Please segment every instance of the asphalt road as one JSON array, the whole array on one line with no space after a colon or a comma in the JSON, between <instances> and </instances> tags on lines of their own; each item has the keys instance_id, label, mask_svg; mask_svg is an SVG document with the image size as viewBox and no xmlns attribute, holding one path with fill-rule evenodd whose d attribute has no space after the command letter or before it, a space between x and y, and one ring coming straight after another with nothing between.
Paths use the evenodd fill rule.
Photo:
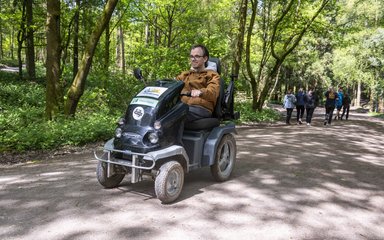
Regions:
<instances>
[{"instance_id":1,"label":"asphalt road","mask_svg":"<svg viewBox=\"0 0 384 240\"><path fill-rule=\"evenodd\" d=\"M232 179L223 183L214 182L207 167L187 174L182 194L174 204L163 205L154 197L153 182L147 181L132 185L125 179L117 189L103 189L98 183L95 176L96 163L90 150L51 158L47 160L31 159L36 161L14 165L0 165L0 239L68 240L73 239L146 239L184 239L220 240L225 239L335 239L384 239L384 122L353 113L349 121L337 121L330 127L323 127L321 116L315 116L313 126L299 125L286 126L282 123L238 128L237 143L237 162Z\"/></svg>"}]
</instances>

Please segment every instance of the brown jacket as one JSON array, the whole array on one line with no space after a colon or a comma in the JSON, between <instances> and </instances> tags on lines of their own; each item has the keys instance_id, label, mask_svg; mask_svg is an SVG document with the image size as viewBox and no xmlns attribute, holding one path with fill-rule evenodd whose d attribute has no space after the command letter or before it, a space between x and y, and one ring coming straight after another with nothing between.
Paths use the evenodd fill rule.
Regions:
<instances>
[{"instance_id":1,"label":"brown jacket","mask_svg":"<svg viewBox=\"0 0 384 240\"><path fill-rule=\"evenodd\" d=\"M185 84L182 93L192 92L190 90L197 89L203 92L199 97L192 97L182 96L181 100L189 105L198 105L204 107L210 111L213 112L215 106L219 95L220 87L220 77L218 73L212 70L205 70L201 72L196 72L192 70L182 72L182 73L176 77L176 79L184 81Z\"/></svg>"}]
</instances>

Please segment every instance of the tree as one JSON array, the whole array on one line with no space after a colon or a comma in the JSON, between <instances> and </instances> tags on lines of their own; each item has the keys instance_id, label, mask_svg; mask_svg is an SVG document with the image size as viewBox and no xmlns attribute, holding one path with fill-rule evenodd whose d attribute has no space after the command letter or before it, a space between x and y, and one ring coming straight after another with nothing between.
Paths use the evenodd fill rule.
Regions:
<instances>
[{"instance_id":1,"label":"tree","mask_svg":"<svg viewBox=\"0 0 384 240\"><path fill-rule=\"evenodd\" d=\"M85 87L86 79L91 67L92 61L96 47L101 35L109 22L111 18L113 12L119 0L108 0L105 6L101 17L95 27L91 36L90 37L84 52L82 60L79 69L73 82L67 93L67 99L65 103L64 110L65 115L71 116L75 116L77 106L80 99L84 92Z\"/></svg>"},{"instance_id":2,"label":"tree","mask_svg":"<svg viewBox=\"0 0 384 240\"><path fill-rule=\"evenodd\" d=\"M50 120L54 119L56 115L58 115L62 106L63 99L62 98L62 92L60 84L60 68L61 50L60 43L61 45L60 36L60 0L48 0L47 3L47 48L46 71L47 84L46 89L46 108L45 110L46 118Z\"/></svg>"},{"instance_id":3,"label":"tree","mask_svg":"<svg viewBox=\"0 0 384 240\"><path fill-rule=\"evenodd\" d=\"M238 24L239 24L237 37L236 41L234 41L236 44L234 55L234 57L233 68L232 73L237 76L239 75L240 68L242 60L242 55L244 47L244 40L246 25L248 6L248 0L241 0L240 3L239 17L239 21ZM252 4L254 4L255 3L251 0Z\"/></svg>"},{"instance_id":4,"label":"tree","mask_svg":"<svg viewBox=\"0 0 384 240\"><path fill-rule=\"evenodd\" d=\"M301 40L312 24L330 1L331 0L322 0L320 4L309 2L291 0L286 3L277 3L274 1L263 1L260 5L255 1L251 1L252 7L251 19L248 28L246 52L246 58L247 72L250 78L252 89L252 96L253 102L251 107L255 110L261 110L272 88L277 82L280 69L285 60L299 44ZM254 71L251 64L250 50L253 39L253 32L256 21L256 15L258 12L258 6L262 6L261 15L261 22L260 27L262 31L259 40L262 44L261 50L262 54L259 62L257 75L252 74ZM311 10L316 6L316 12Z\"/></svg>"},{"instance_id":5,"label":"tree","mask_svg":"<svg viewBox=\"0 0 384 240\"><path fill-rule=\"evenodd\" d=\"M76 0L76 7L74 19L74 28L73 47L73 78L75 78L78 71L78 67L79 61L78 62L79 48L79 25L80 5L80 0Z\"/></svg>"},{"instance_id":6,"label":"tree","mask_svg":"<svg viewBox=\"0 0 384 240\"><path fill-rule=\"evenodd\" d=\"M22 58L22 54L23 44L25 40L26 30L26 1L23 1L21 7L22 11L21 9L22 15L21 13L20 27L18 31L17 38L17 43L18 43L17 48L17 52L19 71L19 78L21 79L23 78L22 65L23 65Z\"/></svg>"},{"instance_id":7,"label":"tree","mask_svg":"<svg viewBox=\"0 0 384 240\"><path fill-rule=\"evenodd\" d=\"M34 35L33 8L33 0L25 0L26 4L26 57L26 66L28 75L28 79L33 80L36 78L35 56Z\"/></svg>"}]
</instances>

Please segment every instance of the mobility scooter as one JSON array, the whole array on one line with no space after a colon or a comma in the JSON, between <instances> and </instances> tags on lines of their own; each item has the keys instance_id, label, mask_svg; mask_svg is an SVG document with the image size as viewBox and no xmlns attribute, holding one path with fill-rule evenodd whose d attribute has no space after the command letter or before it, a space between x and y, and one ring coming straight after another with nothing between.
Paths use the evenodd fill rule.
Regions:
<instances>
[{"instance_id":1,"label":"mobility scooter","mask_svg":"<svg viewBox=\"0 0 384 240\"><path fill-rule=\"evenodd\" d=\"M235 76L231 76L230 81L226 87L224 80L220 79L220 94L212 117L197 120L184 126L184 121L189 107L179 99L184 83L173 79L158 80L148 85L132 99L125 114L118 122L114 137L105 143L102 156L98 156L95 151L95 157L98 161L96 172L98 182L106 188L113 188L118 186L126 175L130 175L131 184L144 180L144 176L151 176L154 181L154 185L156 197L163 203L171 203L179 197L184 183L184 174L196 169L209 166L214 179L220 182L229 179L234 168L236 156L235 125L232 120L239 119L239 113L234 112L234 82ZM220 59L210 57L209 61L216 63L217 71L220 75ZM141 71L137 69L133 72L137 78L142 79Z\"/></svg>"}]
</instances>

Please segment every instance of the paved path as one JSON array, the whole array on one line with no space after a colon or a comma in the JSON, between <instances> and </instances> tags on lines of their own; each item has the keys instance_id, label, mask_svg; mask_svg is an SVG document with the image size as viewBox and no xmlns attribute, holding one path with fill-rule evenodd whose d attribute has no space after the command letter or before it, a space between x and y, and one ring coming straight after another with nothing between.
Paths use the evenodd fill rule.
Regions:
<instances>
[{"instance_id":1,"label":"paved path","mask_svg":"<svg viewBox=\"0 0 384 240\"><path fill-rule=\"evenodd\" d=\"M45 239L49 240L90 239L94 240L117 239L185 239L219 240L228 239L333 239L337 240L370 239L384 239L384 122L355 114L349 121L337 121L330 127L322 127L321 116L315 117L313 126L298 125L286 126L282 123L267 126L239 127L237 139L238 151L236 168L232 179L224 183L213 182L209 169L201 169L187 175L182 195L175 204L163 205L154 197L153 182L149 181L131 185L125 180L119 188L107 190L98 185L95 175L96 164L90 151L56 157L41 162L0 167L0 239Z\"/></svg>"}]
</instances>

